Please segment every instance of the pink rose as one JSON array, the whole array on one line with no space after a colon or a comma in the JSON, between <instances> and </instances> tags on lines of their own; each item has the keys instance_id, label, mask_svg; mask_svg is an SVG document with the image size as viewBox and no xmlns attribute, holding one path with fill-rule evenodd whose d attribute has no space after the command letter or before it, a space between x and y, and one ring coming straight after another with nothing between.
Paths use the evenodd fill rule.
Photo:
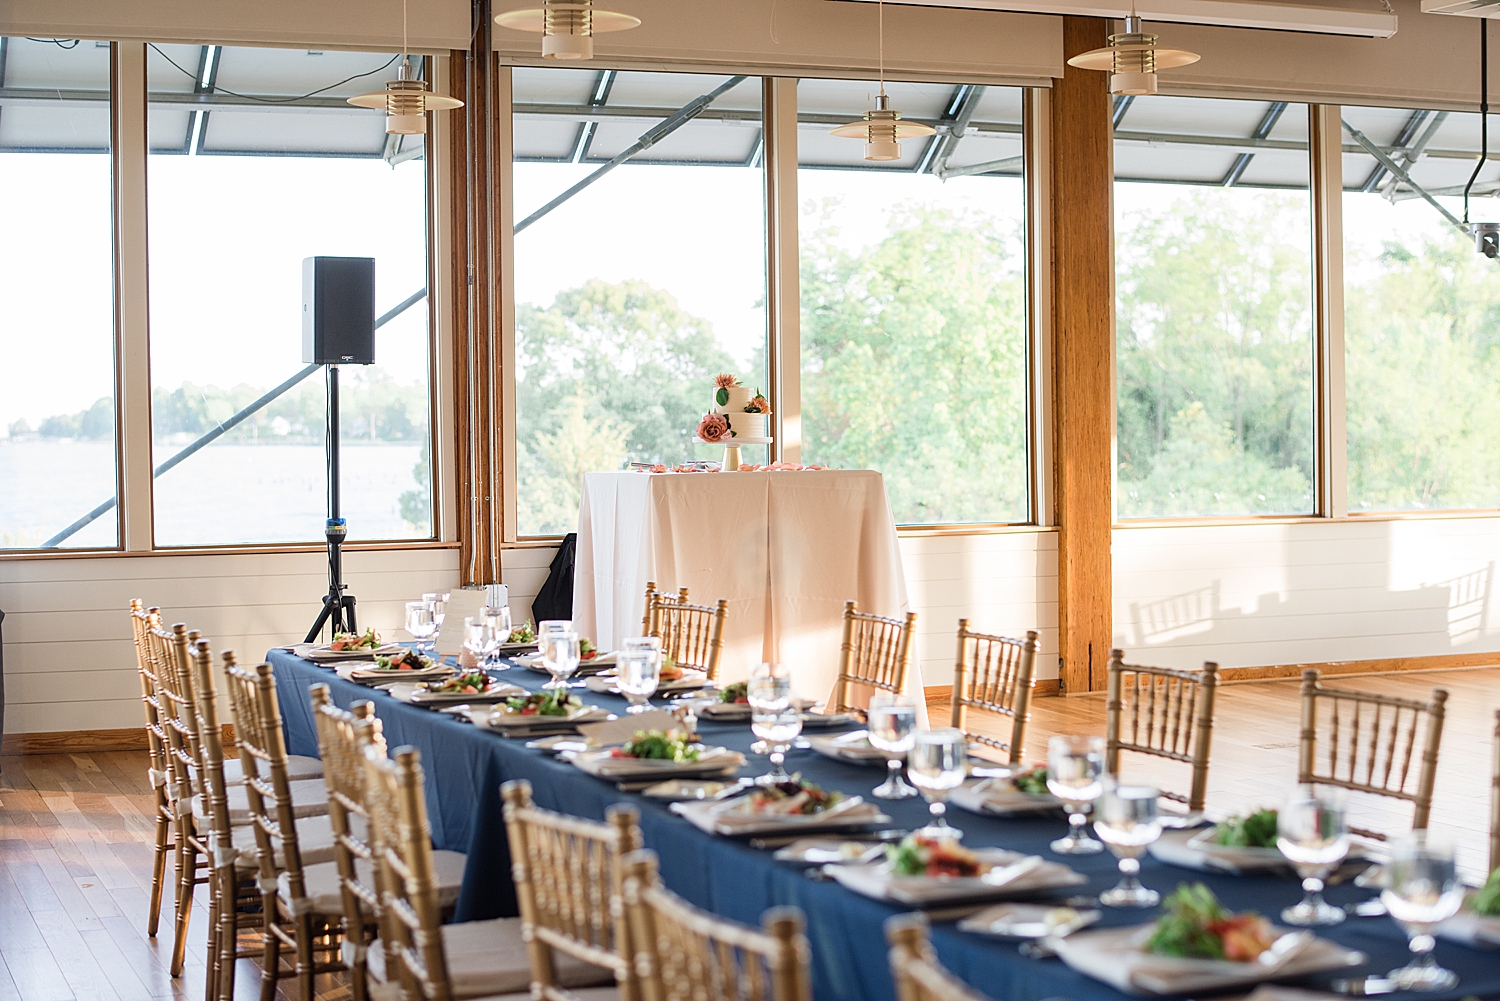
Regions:
<instances>
[{"instance_id":1,"label":"pink rose","mask_svg":"<svg viewBox=\"0 0 1500 1001\"><path fill-rule=\"evenodd\" d=\"M709 443L716 443L730 436L730 430L728 422L724 415L711 413L704 416L697 428L697 436L703 441Z\"/></svg>"}]
</instances>

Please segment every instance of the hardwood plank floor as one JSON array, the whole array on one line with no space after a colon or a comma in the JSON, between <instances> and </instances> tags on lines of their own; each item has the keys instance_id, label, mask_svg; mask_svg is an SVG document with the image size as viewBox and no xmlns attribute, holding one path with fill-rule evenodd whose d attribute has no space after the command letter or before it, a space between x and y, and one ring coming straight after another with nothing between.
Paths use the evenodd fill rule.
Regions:
<instances>
[{"instance_id":1,"label":"hardwood plank floor","mask_svg":"<svg viewBox=\"0 0 1500 1001\"><path fill-rule=\"evenodd\" d=\"M170 898L164 903L159 935L153 939L144 933L153 846L152 803L145 751L8 756L0 764L0 1001L150 1001L204 997L207 898L200 886L191 919L186 968L179 979L168 975L174 911ZM1479 877L1487 851L1491 744L1495 709L1500 706L1500 668L1339 679L1330 685L1423 697L1439 686L1450 692L1432 825L1453 837L1467 875ZM1295 775L1299 709L1296 680L1229 684L1219 691L1209 791L1209 812L1221 815L1279 802ZM1034 700L1027 761L1044 758L1046 738L1055 733L1104 733L1104 697L1097 695ZM1126 772L1172 788L1185 786L1185 767L1142 758L1125 764ZM1354 810L1359 821L1392 830L1409 823L1410 808L1361 801ZM259 969L253 960L240 960L236 969L237 998L258 999ZM319 1001L350 1001L347 983L338 976L319 977ZM934 723L946 718L945 705L932 704ZM283 982L279 1001L292 1001Z\"/></svg>"}]
</instances>

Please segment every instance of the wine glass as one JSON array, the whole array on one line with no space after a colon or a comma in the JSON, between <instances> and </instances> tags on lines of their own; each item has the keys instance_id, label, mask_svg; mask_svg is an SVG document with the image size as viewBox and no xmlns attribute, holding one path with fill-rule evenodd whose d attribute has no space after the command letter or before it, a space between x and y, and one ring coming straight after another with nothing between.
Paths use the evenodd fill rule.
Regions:
<instances>
[{"instance_id":1,"label":"wine glass","mask_svg":"<svg viewBox=\"0 0 1500 1001\"><path fill-rule=\"evenodd\" d=\"M489 617L482 615L464 618L464 635L463 646L480 666L486 662L490 654L498 647L500 640Z\"/></svg>"},{"instance_id":2,"label":"wine glass","mask_svg":"<svg viewBox=\"0 0 1500 1001\"><path fill-rule=\"evenodd\" d=\"M551 633L573 632L573 624L571 620L543 620L538 622L535 630L538 637Z\"/></svg>"},{"instance_id":3,"label":"wine glass","mask_svg":"<svg viewBox=\"0 0 1500 1001\"><path fill-rule=\"evenodd\" d=\"M888 775L884 783L872 791L875 797L886 799L902 799L918 795L918 791L902 779L901 774L903 759L915 741L916 706L909 696L893 694L877 693L871 699L867 715L869 741L872 746L886 754Z\"/></svg>"},{"instance_id":4,"label":"wine glass","mask_svg":"<svg viewBox=\"0 0 1500 1001\"><path fill-rule=\"evenodd\" d=\"M627 710L627 714L640 714L651 710L649 697L656 692L659 683L660 659L655 652L648 648L622 650L617 657L617 684L621 693L625 695L630 704Z\"/></svg>"},{"instance_id":5,"label":"wine glass","mask_svg":"<svg viewBox=\"0 0 1500 1001\"><path fill-rule=\"evenodd\" d=\"M1048 744L1048 789L1068 810L1070 827L1068 835L1051 843L1051 850L1060 854L1095 854L1103 851L1103 844L1088 836L1085 825L1092 803L1101 796L1105 742L1102 737L1052 736Z\"/></svg>"},{"instance_id":6,"label":"wine glass","mask_svg":"<svg viewBox=\"0 0 1500 1001\"><path fill-rule=\"evenodd\" d=\"M793 701L790 673L780 665L763 663L754 669L748 682L748 700L751 707L752 732L767 744L771 767L770 771L756 779L758 785L772 785L792 781L792 776L784 768L785 753L802 730L801 711Z\"/></svg>"},{"instance_id":7,"label":"wine glass","mask_svg":"<svg viewBox=\"0 0 1500 1001\"><path fill-rule=\"evenodd\" d=\"M1161 836L1162 824L1158 812L1159 789L1147 786L1122 785L1112 778L1106 778L1095 811L1094 829L1119 861L1117 865L1123 877L1118 885L1100 894L1100 904L1112 907L1153 907L1160 899L1158 892L1142 886L1138 878L1140 859L1149 845Z\"/></svg>"},{"instance_id":8,"label":"wine glass","mask_svg":"<svg viewBox=\"0 0 1500 1001\"><path fill-rule=\"evenodd\" d=\"M439 632L445 620L445 612L446 604L449 599L449 592L435 592L433 593L424 593L422 600L432 605L434 628L433 632L435 637ZM435 641L430 644L432 654L436 656L436 645Z\"/></svg>"},{"instance_id":9,"label":"wine glass","mask_svg":"<svg viewBox=\"0 0 1500 1001\"><path fill-rule=\"evenodd\" d=\"M1390 887L1382 892L1381 898L1391 916L1400 924L1407 935L1412 958L1409 964L1386 975L1395 989L1419 991L1447 990L1457 986L1458 976L1437 964L1432 954L1435 944L1433 930L1436 925L1456 914L1461 905L1465 891L1457 873L1452 848L1429 831L1416 830L1394 845L1388 867Z\"/></svg>"},{"instance_id":10,"label":"wine glass","mask_svg":"<svg viewBox=\"0 0 1500 1001\"><path fill-rule=\"evenodd\" d=\"M437 627L433 617L433 605L426 600L405 602L406 615L405 626L406 630L416 642L416 652L420 655L435 632Z\"/></svg>"},{"instance_id":11,"label":"wine glass","mask_svg":"<svg viewBox=\"0 0 1500 1001\"><path fill-rule=\"evenodd\" d=\"M542 686L544 690L565 691L570 687L568 679L577 669L580 658L579 636L576 632L554 630L539 635L539 647L544 667L553 678Z\"/></svg>"},{"instance_id":12,"label":"wine glass","mask_svg":"<svg viewBox=\"0 0 1500 1001\"><path fill-rule=\"evenodd\" d=\"M1340 924L1346 916L1342 908L1331 906L1322 899L1323 880L1347 855L1350 844L1342 796L1335 791L1305 785L1300 787L1278 811L1278 849L1291 863L1303 880L1304 897L1301 902L1282 911L1281 920L1298 927Z\"/></svg>"},{"instance_id":13,"label":"wine glass","mask_svg":"<svg viewBox=\"0 0 1500 1001\"><path fill-rule=\"evenodd\" d=\"M511 612L508 606L504 606L497 608L486 608L483 612L484 616L490 621L493 633L496 638L495 648L492 652L495 667L499 667L499 649L509 643L513 628Z\"/></svg>"},{"instance_id":14,"label":"wine glass","mask_svg":"<svg viewBox=\"0 0 1500 1001\"><path fill-rule=\"evenodd\" d=\"M914 734L913 745L907 753L908 775L928 802L932 821L917 833L934 838L962 839L963 832L946 822L946 798L949 791L961 785L967 777L967 741L962 731L956 728L942 728Z\"/></svg>"}]
</instances>

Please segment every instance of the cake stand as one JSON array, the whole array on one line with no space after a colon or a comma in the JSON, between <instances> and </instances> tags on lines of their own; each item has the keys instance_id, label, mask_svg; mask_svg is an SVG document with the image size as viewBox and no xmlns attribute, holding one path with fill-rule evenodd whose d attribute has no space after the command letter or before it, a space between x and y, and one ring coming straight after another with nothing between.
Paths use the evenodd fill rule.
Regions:
<instances>
[{"instance_id":1,"label":"cake stand","mask_svg":"<svg viewBox=\"0 0 1500 1001\"><path fill-rule=\"evenodd\" d=\"M719 444L725 446L725 451L721 466L721 471L738 471L741 464L740 447L743 445L772 444L773 439L768 437L735 437L721 439L717 442L708 442L695 436L693 442L703 444Z\"/></svg>"}]
</instances>

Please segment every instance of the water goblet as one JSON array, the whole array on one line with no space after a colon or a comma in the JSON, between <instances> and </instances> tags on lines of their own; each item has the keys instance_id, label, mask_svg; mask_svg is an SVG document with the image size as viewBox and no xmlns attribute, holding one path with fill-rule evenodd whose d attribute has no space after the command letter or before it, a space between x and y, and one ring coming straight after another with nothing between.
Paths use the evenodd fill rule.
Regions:
<instances>
[{"instance_id":1,"label":"water goblet","mask_svg":"<svg viewBox=\"0 0 1500 1001\"><path fill-rule=\"evenodd\" d=\"M1326 904L1321 895L1326 876L1343 861L1349 850L1349 840L1342 797L1335 790L1324 790L1311 786L1301 786L1278 811L1278 848L1301 876L1304 898L1300 903L1281 911L1281 920L1296 927L1340 924L1346 917L1344 909Z\"/></svg>"},{"instance_id":2,"label":"water goblet","mask_svg":"<svg viewBox=\"0 0 1500 1001\"><path fill-rule=\"evenodd\" d=\"M439 633L446 617L445 610L450 594L446 592L435 592L433 593L424 593L422 600L431 604L433 611L434 637ZM436 644L434 639L429 644L431 654L436 657Z\"/></svg>"},{"instance_id":3,"label":"water goblet","mask_svg":"<svg viewBox=\"0 0 1500 1001\"><path fill-rule=\"evenodd\" d=\"M566 691L570 686L567 679L576 671L580 658L579 634L571 631L550 631L539 636L539 647L544 667L553 679L544 684L543 689L553 691Z\"/></svg>"},{"instance_id":4,"label":"water goblet","mask_svg":"<svg viewBox=\"0 0 1500 1001\"><path fill-rule=\"evenodd\" d=\"M1389 866L1390 887L1382 892L1381 900L1407 935L1412 958L1410 964L1387 973L1387 978L1397 990L1427 991L1448 990L1458 985L1458 978L1453 972L1438 965L1432 954L1435 944L1433 932L1436 925L1456 914L1462 903L1465 891L1457 873L1452 848L1427 830L1417 830L1393 846Z\"/></svg>"},{"instance_id":5,"label":"water goblet","mask_svg":"<svg viewBox=\"0 0 1500 1001\"><path fill-rule=\"evenodd\" d=\"M630 703L626 714L640 714L651 710L649 697L656 692L659 682L660 660L656 653L648 648L622 650L617 657L617 684L620 691Z\"/></svg>"},{"instance_id":6,"label":"water goblet","mask_svg":"<svg viewBox=\"0 0 1500 1001\"><path fill-rule=\"evenodd\" d=\"M416 642L416 653L421 654L438 627L434 621L432 604L426 600L405 602L406 615L405 626L406 630Z\"/></svg>"},{"instance_id":7,"label":"water goblet","mask_svg":"<svg viewBox=\"0 0 1500 1001\"><path fill-rule=\"evenodd\" d=\"M910 696L880 693L872 696L867 715L869 740L871 745L886 754L888 771L886 781L873 791L874 797L886 799L902 799L918 795L918 791L900 777L904 758L915 742L916 706Z\"/></svg>"},{"instance_id":8,"label":"water goblet","mask_svg":"<svg viewBox=\"0 0 1500 1001\"><path fill-rule=\"evenodd\" d=\"M751 710L752 732L764 742L767 748L772 770L756 779L757 784L770 785L791 781L792 777L784 768L785 754L802 729L802 720L800 711L793 701L790 674L781 665L761 664L752 671L747 687L747 695Z\"/></svg>"},{"instance_id":9,"label":"water goblet","mask_svg":"<svg viewBox=\"0 0 1500 1001\"><path fill-rule=\"evenodd\" d=\"M1103 844L1088 836L1085 825L1092 804L1101 795L1105 742L1102 737L1052 736L1048 744L1048 790L1063 803L1069 814L1070 829L1067 836L1050 843L1051 850L1060 854L1097 854L1103 850Z\"/></svg>"},{"instance_id":10,"label":"water goblet","mask_svg":"<svg viewBox=\"0 0 1500 1001\"><path fill-rule=\"evenodd\" d=\"M549 633L573 632L573 624L571 620L542 620L537 623L535 632L539 638Z\"/></svg>"},{"instance_id":11,"label":"water goblet","mask_svg":"<svg viewBox=\"0 0 1500 1001\"><path fill-rule=\"evenodd\" d=\"M491 652L499 646L499 638L495 633L491 620L485 615L464 618L464 633L463 646L478 665L482 666L488 658Z\"/></svg>"},{"instance_id":12,"label":"water goblet","mask_svg":"<svg viewBox=\"0 0 1500 1001\"><path fill-rule=\"evenodd\" d=\"M1159 789L1147 786L1123 785L1107 777L1095 810L1094 829L1117 858L1122 878L1118 885L1100 894L1100 904L1112 907L1153 907L1160 899L1158 892L1142 886L1138 878L1141 857L1150 845L1161 836L1162 825L1158 812Z\"/></svg>"},{"instance_id":13,"label":"water goblet","mask_svg":"<svg viewBox=\"0 0 1500 1001\"><path fill-rule=\"evenodd\" d=\"M511 612L508 606L503 606L498 608L485 608L482 613L490 622L496 641L495 648L486 666L501 667L499 649L509 643L513 629Z\"/></svg>"},{"instance_id":14,"label":"water goblet","mask_svg":"<svg viewBox=\"0 0 1500 1001\"><path fill-rule=\"evenodd\" d=\"M908 776L928 802L931 821L916 833L933 838L961 839L964 833L946 822L946 799L949 792L963 783L968 776L967 755L967 741L961 730L954 728L942 728L913 734L913 746L907 752Z\"/></svg>"}]
</instances>

